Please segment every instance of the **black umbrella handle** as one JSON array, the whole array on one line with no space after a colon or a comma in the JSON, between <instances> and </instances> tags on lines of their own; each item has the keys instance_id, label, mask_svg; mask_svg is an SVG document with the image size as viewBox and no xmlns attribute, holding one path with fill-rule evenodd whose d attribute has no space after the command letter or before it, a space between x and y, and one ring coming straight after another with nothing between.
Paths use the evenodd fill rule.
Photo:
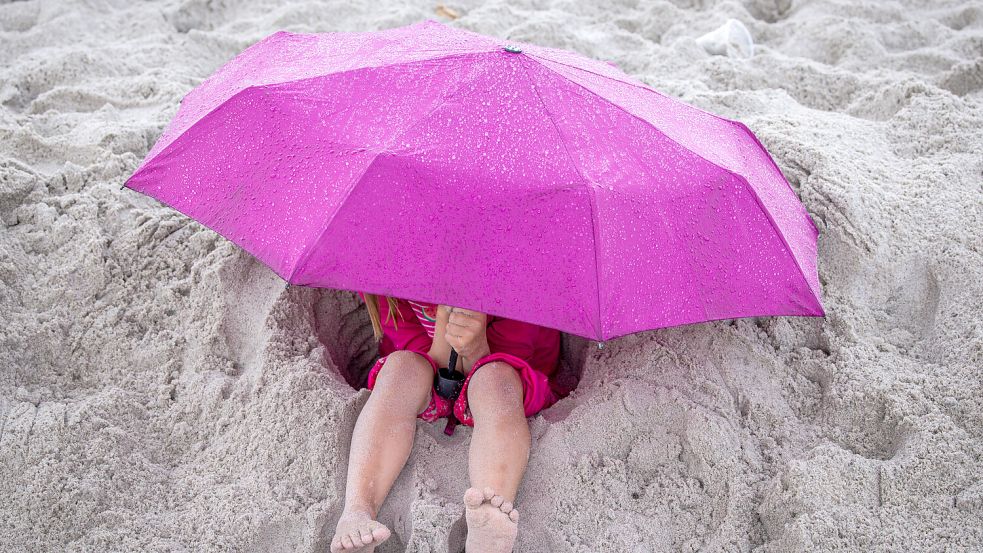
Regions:
<instances>
[{"instance_id":1,"label":"black umbrella handle","mask_svg":"<svg viewBox=\"0 0 983 553\"><path fill-rule=\"evenodd\" d=\"M435 378L435 388L439 396L451 400L456 400L463 386L465 375L455 370L458 354L452 347L451 350L448 367L440 367Z\"/></svg>"},{"instance_id":2,"label":"black umbrella handle","mask_svg":"<svg viewBox=\"0 0 983 553\"><path fill-rule=\"evenodd\" d=\"M456 373L456 366L457 362L458 354L454 348L451 348L449 357L448 368Z\"/></svg>"}]
</instances>

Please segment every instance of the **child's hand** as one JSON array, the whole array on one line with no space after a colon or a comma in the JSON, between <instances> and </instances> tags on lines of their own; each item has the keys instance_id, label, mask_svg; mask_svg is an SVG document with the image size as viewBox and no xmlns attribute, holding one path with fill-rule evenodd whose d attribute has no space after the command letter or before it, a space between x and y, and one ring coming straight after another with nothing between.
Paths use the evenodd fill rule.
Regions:
<instances>
[{"instance_id":1,"label":"child's hand","mask_svg":"<svg viewBox=\"0 0 983 553\"><path fill-rule=\"evenodd\" d=\"M429 351L429 355L438 362L439 366L444 366L448 364L451 347L445 338L447 324L450 312L450 307L445 305L438 305L435 327L435 331L431 346Z\"/></svg>"},{"instance_id":2,"label":"child's hand","mask_svg":"<svg viewBox=\"0 0 983 553\"><path fill-rule=\"evenodd\" d=\"M444 337L448 344L456 350L463 363L465 371L478 359L490 353L486 335L487 323L487 315L481 312L460 308L440 305L437 310L446 309L449 313Z\"/></svg>"}]
</instances>

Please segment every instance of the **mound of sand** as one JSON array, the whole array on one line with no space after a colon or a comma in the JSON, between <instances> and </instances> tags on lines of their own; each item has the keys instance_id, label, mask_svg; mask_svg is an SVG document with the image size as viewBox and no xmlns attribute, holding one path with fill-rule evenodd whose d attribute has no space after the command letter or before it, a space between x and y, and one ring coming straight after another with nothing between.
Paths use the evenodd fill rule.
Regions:
<instances>
[{"instance_id":1,"label":"mound of sand","mask_svg":"<svg viewBox=\"0 0 983 553\"><path fill-rule=\"evenodd\" d=\"M783 318L729 321L642 333L609 342L604 349L567 336L564 363L584 377L575 393L532 420L533 454L517 504L522 514L518 552L781 551L983 551L983 320L983 155L983 8L972 2L774 0L566 2L464 0L447 5L462 16L452 24L488 34L562 47L611 61L664 92L749 125L769 149L820 227L820 272L827 319ZM159 136L185 93L248 45L280 29L298 32L381 29L435 16L429 2L209 1L81 3L34 1L0 3L0 498L0 549L5 551L146 550L324 551L340 509L350 432L367 391L355 392L344 376L371 363L374 353L367 317L353 293L290 286L235 246L180 214L121 186ZM461 551L468 428L446 438L439 426L421 423L411 459L380 516L395 534L378 552ZM753 58L709 56L694 40L732 17L744 23L756 41Z\"/></svg>"}]
</instances>

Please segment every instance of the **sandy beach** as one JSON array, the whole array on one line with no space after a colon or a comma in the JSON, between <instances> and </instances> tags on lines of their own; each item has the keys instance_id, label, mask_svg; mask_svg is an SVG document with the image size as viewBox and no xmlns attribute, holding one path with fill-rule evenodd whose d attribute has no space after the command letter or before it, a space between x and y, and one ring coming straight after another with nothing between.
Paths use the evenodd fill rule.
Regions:
<instances>
[{"instance_id":1,"label":"sandy beach","mask_svg":"<svg viewBox=\"0 0 983 553\"><path fill-rule=\"evenodd\" d=\"M564 335L564 370L583 376L572 395L531 419L532 458L515 506L523 513L515 552L622 552L983 551L983 4L970 1L723 0L505 1L417 2L171 0L156 2L30 0L0 4L0 551L326 551L342 504L351 429L369 391L354 389L377 355L367 313L354 292L291 286L239 247L158 201L120 186L138 167L189 91L244 48L277 31L308 32L377 30L434 19L475 32L571 50L609 61L667 95L748 125L770 152L819 227L819 276L827 317L739 319L657 330L597 343ZM377 553L463 552L468 428L449 436L421 420L413 452L378 518L394 532ZM756 41L753 57L711 55L695 40L730 18L742 21Z\"/></svg>"}]
</instances>

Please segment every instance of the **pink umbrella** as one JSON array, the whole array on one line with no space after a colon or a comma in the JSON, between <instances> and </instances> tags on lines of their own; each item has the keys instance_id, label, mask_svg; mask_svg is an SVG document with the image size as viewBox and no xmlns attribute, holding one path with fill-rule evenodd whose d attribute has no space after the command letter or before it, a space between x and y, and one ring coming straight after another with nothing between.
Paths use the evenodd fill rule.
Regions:
<instances>
[{"instance_id":1,"label":"pink umbrella","mask_svg":"<svg viewBox=\"0 0 983 553\"><path fill-rule=\"evenodd\" d=\"M176 116L125 186L160 200L234 241L292 284L355 290L463 307L600 340L661 327L728 318L775 315L823 316L816 264L817 229L769 154L744 124L709 113L661 94L609 64L566 51L496 39L430 21L380 32L303 34L278 32L249 47L184 97Z\"/></svg>"}]
</instances>

